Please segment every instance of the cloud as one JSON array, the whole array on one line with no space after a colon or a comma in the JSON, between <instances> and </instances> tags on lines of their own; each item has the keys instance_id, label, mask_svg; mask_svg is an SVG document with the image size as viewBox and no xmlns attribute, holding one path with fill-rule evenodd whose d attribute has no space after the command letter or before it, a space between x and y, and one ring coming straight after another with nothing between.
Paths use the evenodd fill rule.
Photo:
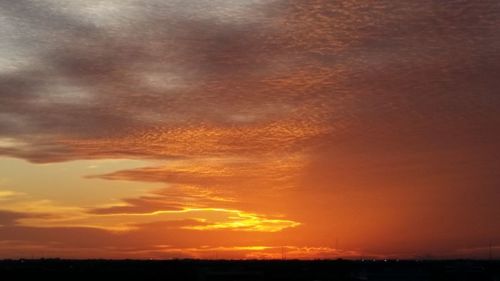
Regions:
<instances>
[{"instance_id":1,"label":"cloud","mask_svg":"<svg viewBox=\"0 0 500 281\"><path fill-rule=\"evenodd\" d=\"M277 55L272 35L280 29L274 24L272 2L247 4L221 3L219 7L205 1L181 5L174 2L152 2L153 10L146 9L134 1L119 5L110 2L108 6L94 6L84 3L68 5L52 1L39 5L29 2L7 7L11 14L4 19L10 24L26 18L42 21L42 25L26 20L26 26L13 25L8 34L26 34L17 36L10 43L16 46L28 40L39 42L42 48L40 63L30 64L31 69L10 72L2 76L2 113L6 117L3 126L9 137L28 146L5 150L2 154L26 158L39 163L89 157L112 157L117 155L166 157L174 155L237 153L259 149L271 150L280 149L324 131L316 119L309 123L305 101L292 91L279 85L269 88L269 84L282 79L282 74L274 71L273 57ZM76 11L112 11L117 7L135 16L128 20L135 24L116 27L95 25L85 20ZM151 29L151 34L142 33L147 38L135 38L130 34L138 34L136 29L149 25L177 27ZM255 11L255 16L238 17L237 22L225 21L233 16L228 11ZM186 137L193 140L190 147L184 146ZM61 28L59 22L64 22L66 27ZM95 146L89 152L88 145ZM24 28L31 32L20 32Z\"/></svg>"},{"instance_id":2,"label":"cloud","mask_svg":"<svg viewBox=\"0 0 500 281\"><path fill-rule=\"evenodd\" d=\"M0 80L1 136L18 145L0 148L2 154L42 162L98 157L183 157L283 151L288 152L317 144L316 136L336 139L355 133L363 133L366 139L369 131L386 129L409 131L412 135L445 129L468 130L480 126L493 127L497 121L493 104L498 102L492 90L499 87L493 74L498 67L494 4L461 2L456 5L434 5L432 1L417 4L409 2L400 3L336 2L289 3L284 1L252 1L247 3L199 0L188 4L175 1L152 1L146 6L136 1L97 3L76 2L69 4L58 1L1 3L5 51ZM394 120L388 125L383 125L386 119Z\"/></svg>"},{"instance_id":3,"label":"cloud","mask_svg":"<svg viewBox=\"0 0 500 281\"><path fill-rule=\"evenodd\" d=\"M0 190L0 202L3 201L10 201L20 197L24 195L23 193L10 190Z\"/></svg>"},{"instance_id":4,"label":"cloud","mask_svg":"<svg viewBox=\"0 0 500 281\"><path fill-rule=\"evenodd\" d=\"M227 157L217 158L204 158L177 160L172 160L162 166L137 168L128 170L123 170L101 175L92 175L87 178L97 178L109 180L118 180L146 182L159 182L176 185L180 190L183 185L194 192L198 191L195 187L213 187L212 192L216 191L229 192L236 182L240 186L251 186L256 189L263 189L267 188L278 189L289 187L295 173L299 173L304 163L303 155L299 154L294 154L288 156L284 155L279 157L245 157L231 158ZM209 194L203 194L203 196L209 198Z\"/></svg>"},{"instance_id":5,"label":"cloud","mask_svg":"<svg viewBox=\"0 0 500 281\"><path fill-rule=\"evenodd\" d=\"M49 215L41 213L27 212L21 212L6 210L0 210L0 228L4 227L5 228L20 225L22 220L25 219L44 219L50 217Z\"/></svg>"},{"instance_id":6,"label":"cloud","mask_svg":"<svg viewBox=\"0 0 500 281\"><path fill-rule=\"evenodd\" d=\"M246 231L236 231L221 228L210 232L191 229L189 227L206 225L204 222L189 220L178 220L176 221L156 221L148 223L136 224L134 228L129 231L123 232L110 231L99 227L57 226L30 226L12 225L0 227L0 244L3 250L1 254L2 257L28 257L32 256L78 258L88 257L89 252L93 257L110 258L123 258L127 257L144 258L156 257L161 258L188 257L201 257L207 254L212 256L213 250L224 251L224 256L241 257L241 252L260 251L264 250L268 247L243 246L233 246L242 244L233 239L244 237L245 243L255 243L263 237L256 232ZM265 235L270 235L269 233L261 232Z\"/></svg>"},{"instance_id":7,"label":"cloud","mask_svg":"<svg viewBox=\"0 0 500 281\"><path fill-rule=\"evenodd\" d=\"M3 227L7 225L11 225L16 224L16 221L26 216L25 215L25 214L15 212L5 211L1 211L0 214L0 227Z\"/></svg>"},{"instance_id":8,"label":"cloud","mask_svg":"<svg viewBox=\"0 0 500 281\"><path fill-rule=\"evenodd\" d=\"M128 232L144 228L155 228L168 226L175 230L185 229L203 231L227 230L234 231L261 232L278 232L288 228L293 228L299 226L300 222L286 219L281 215L269 215L236 209L238 205L232 200L219 196L215 192L202 188L182 186L176 188L167 188L153 191L148 194L134 198L124 199L120 202L94 207L74 207L55 204L49 200L35 200L28 198L17 199L2 205L6 209L2 215L2 224L7 226L12 225L17 225L25 227L52 228L84 228L101 229L112 232ZM22 214L16 210L23 210Z\"/></svg>"},{"instance_id":9,"label":"cloud","mask_svg":"<svg viewBox=\"0 0 500 281\"><path fill-rule=\"evenodd\" d=\"M186 207L203 208L213 206L235 206L233 199L206 188L191 186L172 186L167 188L152 191L148 194L135 198L128 198L122 199L122 203L109 206L100 207L88 210L89 213L98 214L142 213L148 213L158 211L179 211Z\"/></svg>"},{"instance_id":10,"label":"cloud","mask_svg":"<svg viewBox=\"0 0 500 281\"><path fill-rule=\"evenodd\" d=\"M274 217L233 209L202 207L189 207L183 206L182 209L172 210L159 210L147 212L138 212L137 208L126 214L127 208L113 208L97 209L92 211L92 215L81 218L49 221L45 219L44 224L48 225L89 226L121 231L129 231L139 226L159 224L180 221L197 223L181 226L178 228L203 231L218 230L243 231L254 232L278 232L288 228L300 226L300 222L284 219L280 217ZM41 225L41 221L32 220L24 222L29 225Z\"/></svg>"},{"instance_id":11,"label":"cloud","mask_svg":"<svg viewBox=\"0 0 500 281\"><path fill-rule=\"evenodd\" d=\"M355 130L376 129L386 117L406 115L390 125L398 129L408 127L413 134L419 127L441 129L459 121L474 127L485 123L493 114L490 100L496 98L489 90L497 87L495 79L483 73L494 73L496 38L492 32L494 17L482 12L495 7L470 3L454 6L454 10L465 11L459 20L447 8L433 6L430 1L423 4L363 3L347 4L318 1L309 4L274 1L243 3L196 1L190 4L181 4L175 1L152 2L146 7L135 1L103 4L46 2L42 4L25 1L6 5L4 19L8 51L20 49L36 58L34 63L2 75L2 131L11 141L25 144L0 150L5 155L16 156L39 162L47 162L92 157L162 157L266 152L286 149L290 151L316 143L307 141L317 135L338 138ZM23 57L8 53L6 65L16 65ZM441 51L453 42L459 42L448 55ZM37 50L23 43L30 40L37 43ZM427 19L440 15L441 22L433 23ZM149 32L138 32L146 26Z\"/></svg>"}]
</instances>

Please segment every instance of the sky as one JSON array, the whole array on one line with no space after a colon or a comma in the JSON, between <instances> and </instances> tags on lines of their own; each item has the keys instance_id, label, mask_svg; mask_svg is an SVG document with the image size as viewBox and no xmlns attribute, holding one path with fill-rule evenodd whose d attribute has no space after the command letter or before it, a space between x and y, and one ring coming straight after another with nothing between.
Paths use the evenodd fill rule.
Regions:
<instances>
[{"instance_id":1,"label":"sky","mask_svg":"<svg viewBox=\"0 0 500 281\"><path fill-rule=\"evenodd\" d=\"M80 258L226 258L230 259L277 258L487 258L490 246L493 254L500 256L500 37L500 1L490 0L376 0L147 0L41 0L0 0L0 223L0 258L45 257Z\"/></svg>"}]
</instances>

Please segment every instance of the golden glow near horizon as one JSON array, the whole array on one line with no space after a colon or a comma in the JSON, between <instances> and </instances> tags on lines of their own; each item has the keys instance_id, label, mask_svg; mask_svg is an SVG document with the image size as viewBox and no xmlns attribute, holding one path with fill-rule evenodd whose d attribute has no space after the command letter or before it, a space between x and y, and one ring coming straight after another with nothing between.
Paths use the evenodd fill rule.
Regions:
<instances>
[{"instance_id":1,"label":"golden glow near horizon","mask_svg":"<svg viewBox=\"0 0 500 281\"><path fill-rule=\"evenodd\" d=\"M132 167L138 161L112 160L77 161L69 164L56 164L34 165L17 160L5 159L0 159L0 163L4 166L1 188L6 187L14 188L18 191L8 190L0 190L0 201L3 201L3 209L15 212L29 211L39 213L49 212L53 217L44 216L20 219L18 224L26 226L49 227L92 227L113 230L128 230L136 228L138 224L159 221L193 220L196 225L185 225L181 228L197 230L226 229L246 231L275 232L285 228L298 226L300 223L288 220L267 218L259 215L233 209L201 207L196 208L188 207L189 202L185 202L186 206L179 205L179 209L171 210L159 210L148 212L87 213L84 205L89 203L81 197L92 189L88 186L94 183L92 178L87 177L81 172L103 172L110 168L119 168ZM109 205L101 208L114 207L131 207L119 202L109 204L109 196L118 197L146 191L137 184L121 182L117 189L117 183L97 179L99 189L106 188L109 193L100 193L100 199L95 195L91 197L96 202L108 202ZM50 189L53 188L66 188L61 184L72 185L71 195L78 195L79 201L64 195L65 202L60 200L61 194ZM14 174L13 170L31 173L29 177ZM57 186L53 187L53 178L57 173L58 179ZM210 193L202 193L203 200L211 197ZM223 198L215 197L214 201L227 201ZM185 187L192 195L196 190ZM41 199L34 198L36 193ZM81 206L75 206L77 201Z\"/></svg>"},{"instance_id":2,"label":"golden glow near horizon","mask_svg":"<svg viewBox=\"0 0 500 281\"><path fill-rule=\"evenodd\" d=\"M500 61L500 6L494 1L381 1L189 0L147 0L69 1L44 0L0 2L0 137L0 258L34 256L90 258L282 258L285 253L288 258L431 257L484 257L488 241L492 240L494 252L500 249L499 207L500 183L499 83Z\"/></svg>"}]
</instances>

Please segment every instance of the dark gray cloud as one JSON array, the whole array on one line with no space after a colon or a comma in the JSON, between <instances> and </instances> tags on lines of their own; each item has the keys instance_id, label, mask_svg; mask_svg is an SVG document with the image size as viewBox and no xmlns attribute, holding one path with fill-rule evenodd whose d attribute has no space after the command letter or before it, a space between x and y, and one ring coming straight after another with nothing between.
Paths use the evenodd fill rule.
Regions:
<instances>
[{"instance_id":1,"label":"dark gray cloud","mask_svg":"<svg viewBox=\"0 0 500 281\"><path fill-rule=\"evenodd\" d=\"M0 211L0 227L5 227L3 226L11 225L15 224L17 220L22 218L26 216L25 215L20 213L8 211Z\"/></svg>"},{"instance_id":2,"label":"dark gray cloud","mask_svg":"<svg viewBox=\"0 0 500 281\"><path fill-rule=\"evenodd\" d=\"M0 228L5 227L5 228L14 226L18 225L20 220L30 218L39 218L48 217L48 215L46 214L35 213L21 212L6 210L0 210Z\"/></svg>"},{"instance_id":3,"label":"dark gray cloud","mask_svg":"<svg viewBox=\"0 0 500 281\"><path fill-rule=\"evenodd\" d=\"M432 131L485 127L484 131L498 124L495 107L499 102L495 89L499 86L494 74L499 71L499 38L496 32L499 7L495 1L403 2L348 2L254 1L246 2L222 1L212 2L199 0L182 3L175 1L150 1L146 4L135 1L82 2L32 1L2 2L2 25L3 49L0 79L0 126L3 137L15 137L32 143L30 148L3 150L4 154L44 161L38 157L51 152L43 143L52 142L55 156L48 156L47 161L64 158L58 151L65 151L68 158L75 157L57 141L66 138L105 138L125 135L147 128L172 128L212 124L216 127L238 127L287 119L292 122L334 127L333 138L352 132L358 127L363 131L382 126L381 130L405 130L412 134L425 134Z\"/></svg>"}]
</instances>

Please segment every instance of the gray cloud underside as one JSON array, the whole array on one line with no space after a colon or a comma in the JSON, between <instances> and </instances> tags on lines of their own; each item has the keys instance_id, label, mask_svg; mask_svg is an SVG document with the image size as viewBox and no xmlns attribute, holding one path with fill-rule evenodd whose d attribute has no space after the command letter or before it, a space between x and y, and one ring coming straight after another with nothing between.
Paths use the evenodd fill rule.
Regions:
<instances>
[{"instance_id":1,"label":"gray cloud underside","mask_svg":"<svg viewBox=\"0 0 500 281\"><path fill-rule=\"evenodd\" d=\"M373 137L391 139L395 130L408 139L449 138L467 145L480 145L498 140L498 135L491 130L498 125L498 81L500 38L497 31L500 7L496 1L449 1L445 3L430 1L333 2L329 1L250 1L246 3L231 1L122 1L92 2L26 1L1 1L2 56L0 67L0 135L23 140L29 144L21 148L1 148L0 153L41 161L53 161L74 157L68 149L53 142L57 138L103 138L126 135L144 128L172 128L205 125L233 128L284 120L329 126L331 133L327 138L333 140L349 137L364 141Z\"/></svg>"}]
</instances>

